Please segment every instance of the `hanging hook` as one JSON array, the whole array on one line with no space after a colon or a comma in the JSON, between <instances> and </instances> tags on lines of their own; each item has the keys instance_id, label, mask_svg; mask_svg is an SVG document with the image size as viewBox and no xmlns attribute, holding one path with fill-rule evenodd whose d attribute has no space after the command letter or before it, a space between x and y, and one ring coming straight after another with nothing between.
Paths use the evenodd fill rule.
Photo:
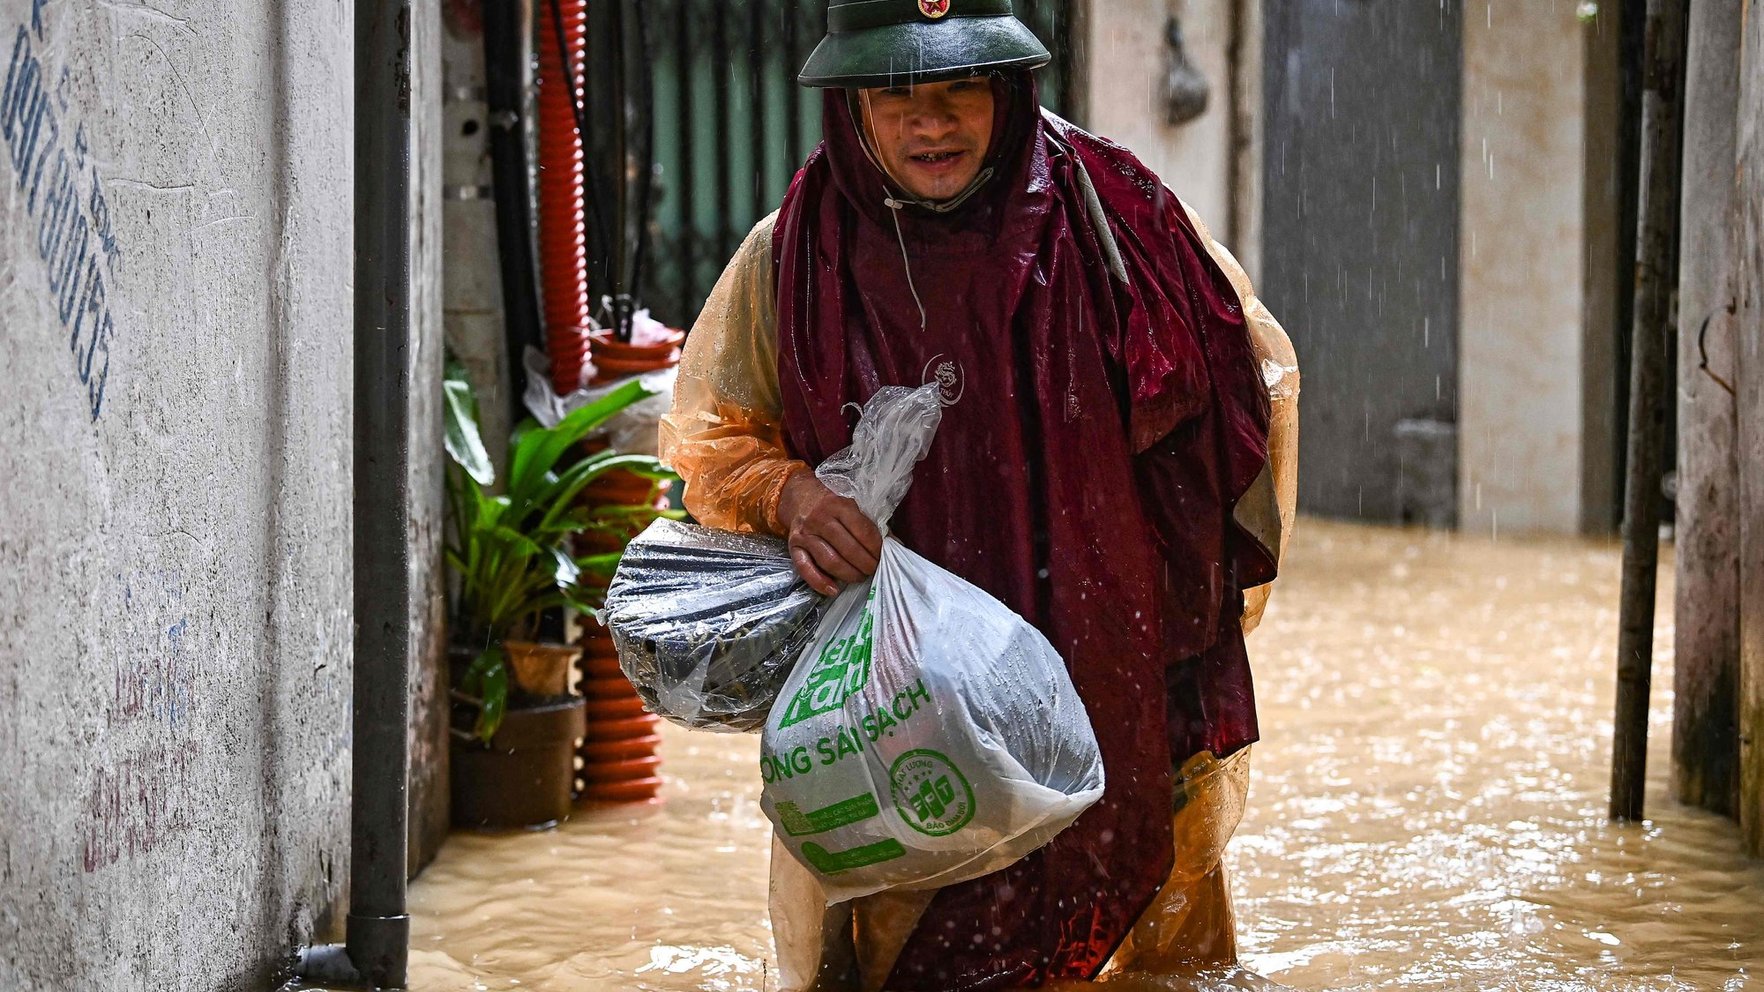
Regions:
<instances>
[{"instance_id":1,"label":"hanging hook","mask_svg":"<svg viewBox=\"0 0 1764 992\"><path fill-rule=\"evenodd\" d=\"M1710 368L1706 342L1707 334L1714 316L1723 310L1730 315L1737 311L1736 301L1730 300L1727 306L1711 312L1702 323L1698 335L1698 349L1700 358L1699 369L1731 396L1737 396L1734 386L1717 374Z\"/></svg>"}]
</instances>

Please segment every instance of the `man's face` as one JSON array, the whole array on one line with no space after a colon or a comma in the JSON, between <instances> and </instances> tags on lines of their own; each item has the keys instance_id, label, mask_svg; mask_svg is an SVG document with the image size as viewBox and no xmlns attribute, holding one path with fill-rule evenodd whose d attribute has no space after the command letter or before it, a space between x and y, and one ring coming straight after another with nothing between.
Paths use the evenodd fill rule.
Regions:
<instances>
[{"instance_id":1,"label":"man's face","mask_svg":"<svg viewBox=\"0 0 1764 992\"><path fill-rule=\"evenodd\" d=\"M922 200L937 201L949 199L963 192L980 172L992 138L994 99L990 81L984 76L945 82L861 90L866 132L885 171L911 195Z\"/></svg>"}]
</instances>

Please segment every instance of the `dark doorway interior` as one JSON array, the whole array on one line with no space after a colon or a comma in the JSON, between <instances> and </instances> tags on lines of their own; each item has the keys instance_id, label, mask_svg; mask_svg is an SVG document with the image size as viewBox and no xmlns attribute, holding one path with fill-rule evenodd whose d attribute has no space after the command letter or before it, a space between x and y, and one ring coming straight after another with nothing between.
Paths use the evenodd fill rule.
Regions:
<instances>
[{"instance_id":1,"label":"dark doorway interior","mask_svg":"<svg viewBox=\"0 0 1764 992\"><path fill-rule=\"evenodd\" d=\"M1458 0L1436 3L1270 0L1266 9L1263 295L1291 332L1304 370L1304 443L1300 506L1327 516L1449 524L1455 523L1462 12Z\"/></svg>"}]
</instances>

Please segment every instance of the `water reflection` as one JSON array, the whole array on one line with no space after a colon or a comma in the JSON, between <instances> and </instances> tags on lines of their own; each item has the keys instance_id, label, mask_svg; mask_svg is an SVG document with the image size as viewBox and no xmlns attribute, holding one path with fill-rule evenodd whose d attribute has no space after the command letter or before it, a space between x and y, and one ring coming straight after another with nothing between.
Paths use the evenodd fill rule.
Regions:
<instances>
[{"instance_id":1,"label":"water reflection","mask_svg":"<svg viewBox=\"0 0 1764 992\"><path fill-rule=\"evenodd\" d=\"M1511 543L1306 522L1266 625L1252 638L1265 739L1258 747L1250 810L1230 856L1247 967L1298 989L1743 989L1764 962L1764 865L1744 858L1729 822L1670 804L1665 795L1671 693L1655 689L1649 824L1621 829L1605 823L1618 564L1615 548L1568 542ZM767 821L758 807L757 740L671 732L666 739L667 802L660 808L591 812L553 833L499 837L457 836L414 888L413 988L419 992L524 988L565 992L771 989L765 895ZM1670 687L1671 617L1662 613L1655 687ZM1120 992L1195 988L1195 984L1134 978L1109 984ZM1209 976L1201 988L1260 988L1254 976Z\"/></svg>"}]
</instances>

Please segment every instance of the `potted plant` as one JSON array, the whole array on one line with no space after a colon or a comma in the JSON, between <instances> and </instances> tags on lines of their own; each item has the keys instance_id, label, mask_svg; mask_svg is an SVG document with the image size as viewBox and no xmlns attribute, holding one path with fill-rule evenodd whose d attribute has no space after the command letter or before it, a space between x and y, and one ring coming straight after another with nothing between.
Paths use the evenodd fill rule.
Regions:
<instances>
[{"instance_id":1,"label":"potted plant","mask_svg":"<svg viewBox=\"0 0 1764 992\"><path fill-rule=\"evenodd\" d=\"M553 428L529 420L514 433L505 470L497 474L481 442L475 398L460 366L450 363L444 386L450 525L445 553L450 573L452 637L455 674L452 779L455 824L480 828L548 825L567 816L572 798L574 747L583 732L583 700L569 693L569 673L579 648L543 641L542 618L559 612L595 615L623 548L577 557L571 547L578 534L622 528L622 513L583 507L581 492L604 474L620 470L655 479L674 479L653 457L604 451L579 457L582 442L623 409L652 394L636 381L568 414Z\"/></svg>"}]
</instances>

